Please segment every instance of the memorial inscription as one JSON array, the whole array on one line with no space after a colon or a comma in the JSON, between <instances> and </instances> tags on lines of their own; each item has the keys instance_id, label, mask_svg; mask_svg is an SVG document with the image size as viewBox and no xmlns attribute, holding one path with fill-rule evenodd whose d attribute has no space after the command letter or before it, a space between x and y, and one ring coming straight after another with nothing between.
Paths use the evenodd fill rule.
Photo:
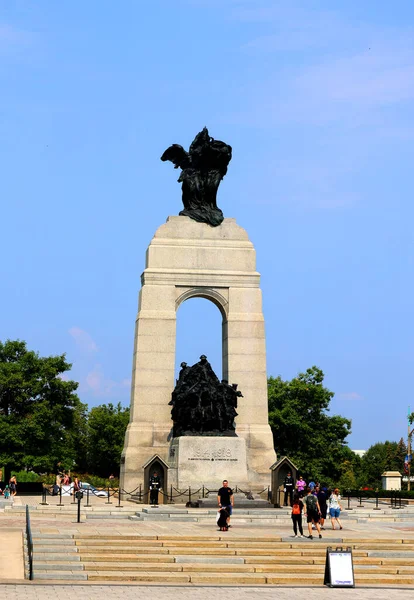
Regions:
<instances>
[{"instance_id":1,"label":"memorial inscription","mask_svg":"<svg viewBox=\"0 0 414 600\"><path fill-rule=\"evenodd\" d=\"M188 460L197 461L197 460L214 461L237 461L238 459L233 457L231 449L228 447L211 448L199 447L194 448L194 455L188 457Z\"/></svg>"}]
</instances>

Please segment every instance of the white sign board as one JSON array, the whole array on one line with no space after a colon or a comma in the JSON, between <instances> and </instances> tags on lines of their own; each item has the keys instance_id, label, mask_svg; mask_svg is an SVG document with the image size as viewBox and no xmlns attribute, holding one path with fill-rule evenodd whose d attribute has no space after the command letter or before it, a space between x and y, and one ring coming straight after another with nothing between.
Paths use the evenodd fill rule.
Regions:
<instances>
[{"instance_id":1,"label":"white sign board","mask_svg":"<svg viewBox=\"0 0 414 600\"><path fill-rule=\"evenodd\" d=\"M355 587L354 578L352 552L350 548L344 549L338 547L335 551L328 547L326 556L325 575L324 584L333 587Z\"/></svg>"}]
</instances>

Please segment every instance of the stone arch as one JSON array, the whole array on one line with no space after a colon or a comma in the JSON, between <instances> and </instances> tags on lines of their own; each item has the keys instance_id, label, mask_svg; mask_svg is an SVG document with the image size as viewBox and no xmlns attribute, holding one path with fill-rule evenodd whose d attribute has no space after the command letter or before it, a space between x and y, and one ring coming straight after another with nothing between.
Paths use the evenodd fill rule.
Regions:
<instances>
[{"instance_id":1,"label":"stone arch","mask_svg":"<svg viewBox=\"0 0 414 600\"><path fill-rule=\"evenodd\" d=\"M182 292L177 298L175 302L176 312L182 303L191 298L203 298L209 300L218 307L224 320L227 320L228 310L228 299L220 292L213 288L207 287L196 287L192 288L189 288ZM179 293L181 288L176 288Z\"/></svg>"}]
</instances>

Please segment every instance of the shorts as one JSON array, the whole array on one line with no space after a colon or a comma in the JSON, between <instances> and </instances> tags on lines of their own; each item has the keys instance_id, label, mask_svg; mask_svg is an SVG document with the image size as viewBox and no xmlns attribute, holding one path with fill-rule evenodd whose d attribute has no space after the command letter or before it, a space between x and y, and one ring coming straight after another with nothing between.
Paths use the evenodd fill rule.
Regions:
<instances>
[{"instance_id":1,"label":"shorts","mask_svg":"<svg viewBox=\"0 0 414 600\"><path fill-rule=\"evenodd\" d=\"M222 505L222 508L225 508L231 517L232 513L232 506L231 504L229 505Z\"/></svg>"},{"instance_id":2,"label":"shorts","mask_svg":"<svg viewBox=\"0 0 414 600\"><path fill-rule=\"evenodd\" d=\"M330 514L331 518L339 518L340 514L340 509L338 508L330 508Z\"/></svg>"},{"instance_id":3,"label":"shorts","mask_svg":"<svg viewBox=\"0 0 414 600\"><path fill-rule=\"evenodd\" d=\"M321 518L326 519L327 513L327 505L319 507L321 508Z\"/></svg>"},{"instance_id":4,"label":"shorts","mask_svg":"<svg viewBox=\"0 0 414 600\"><path fill-rule=\"evenodd\" d=\"M310 522L318 523L320 519L319 513L316 511L308 511L307 514L307 523L312 523Z\"/></svg>"}]
</instances>

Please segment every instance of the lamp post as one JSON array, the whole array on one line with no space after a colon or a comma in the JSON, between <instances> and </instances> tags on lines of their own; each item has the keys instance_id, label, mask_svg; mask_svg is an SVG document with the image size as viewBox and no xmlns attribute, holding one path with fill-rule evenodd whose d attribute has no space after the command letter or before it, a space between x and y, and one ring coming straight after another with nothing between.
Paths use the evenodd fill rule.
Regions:
<instances>
[{"instance_id":1,"label":"lamp post","mask_svg":"<svg viewBox=\"0 0 414 600\"><path fill-rule=\"evenodd\" d=\"M412 436L414 432L414 428L410 429L413 422L413 418L414 414L410 412L410 407L408 407L408 430L407 451L407 455L408 459L407 464L408 477L407 484L407 490L410 491L411 487L410 485L411 481L411 446L412 446L411 442Z\"/></svg>"}]
</instances>

